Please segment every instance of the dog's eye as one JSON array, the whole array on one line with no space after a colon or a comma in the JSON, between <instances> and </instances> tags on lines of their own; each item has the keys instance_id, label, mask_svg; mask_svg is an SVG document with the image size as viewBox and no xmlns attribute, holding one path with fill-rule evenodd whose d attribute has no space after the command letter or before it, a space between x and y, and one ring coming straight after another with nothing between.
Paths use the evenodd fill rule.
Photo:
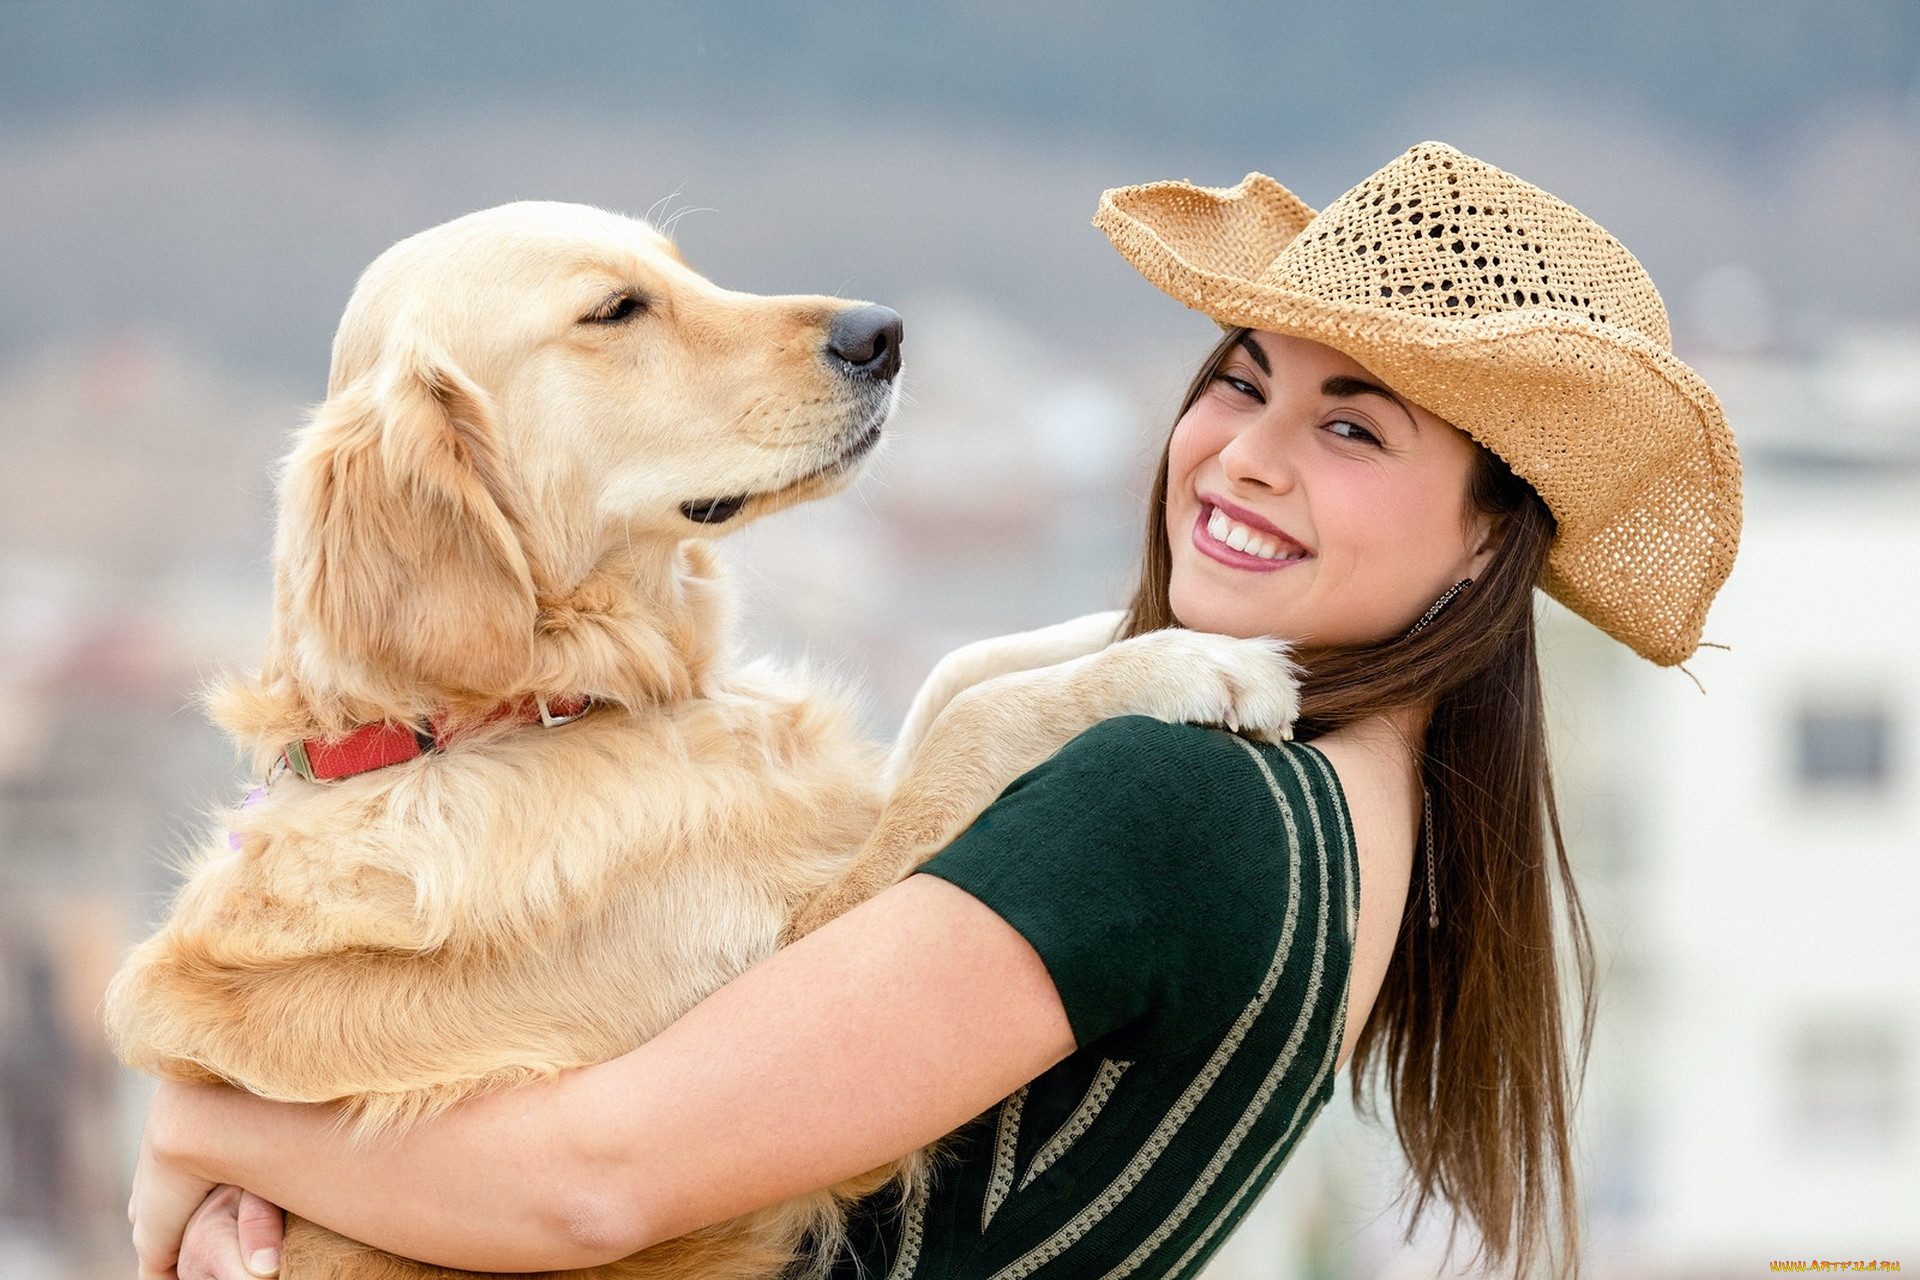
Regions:
<instances>
[{"instance_id":1,"label":"dog's eye","mask_svg":"<svg viewBox=\"0 0 1920 1280\"><path fill-rule=\"evenodd\" d=\"M634 293L624 292L607 299L604 303L582 318L581 324L616 324L646 310L645 299Z\"/></svg>"}]
</instances>

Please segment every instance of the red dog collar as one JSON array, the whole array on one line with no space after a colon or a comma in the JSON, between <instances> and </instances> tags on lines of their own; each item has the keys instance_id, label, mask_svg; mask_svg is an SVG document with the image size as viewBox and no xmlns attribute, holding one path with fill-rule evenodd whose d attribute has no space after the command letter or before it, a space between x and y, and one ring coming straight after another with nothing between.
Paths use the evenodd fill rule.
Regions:
<instances>
[{"instance_id":1,"label":"red dog collar","mask_svg":"<svg viewBox=\"0 0 1920 1280\"><path fill-rule=\"evenodd\" d=\"M308 781L328 781L394 765L446 747L450 740L441 715L431 717L426 728L388 722L362 726L337 739L312 738L289 743L279 761L283 767ZM550 701L538 696L501 705L478 723L489 724L504 720L540 724L550 727L573 722L593 705L589 697L578 695Z\"/></svg>"}]
</instances>

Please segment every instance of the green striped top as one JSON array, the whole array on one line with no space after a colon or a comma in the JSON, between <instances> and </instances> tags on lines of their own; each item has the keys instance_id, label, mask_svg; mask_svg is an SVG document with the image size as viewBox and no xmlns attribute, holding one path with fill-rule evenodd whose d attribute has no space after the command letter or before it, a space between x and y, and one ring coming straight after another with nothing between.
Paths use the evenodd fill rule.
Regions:
<instances>
[{"instance_id":1,"label":"green striped top","mask_svg":"<svg viewBox=\"0 0 1920 1280\"><path fill-rule=\"evenodd\" d=\"M1258 745L1225 732L1131 717L1101 723L1013 784L967 833L922 869L976 895L1022 933L1043 959L1072 1024L1079 1050L946 1141L932 1183L904 1202L878 1199L862 1208L834 1280L1184 1279L1195 1274L1251 1207L1333 1092L1357 913L1358 869L1344 798L1328 761L1310 745Z\"/></svg>"}]
</instances>

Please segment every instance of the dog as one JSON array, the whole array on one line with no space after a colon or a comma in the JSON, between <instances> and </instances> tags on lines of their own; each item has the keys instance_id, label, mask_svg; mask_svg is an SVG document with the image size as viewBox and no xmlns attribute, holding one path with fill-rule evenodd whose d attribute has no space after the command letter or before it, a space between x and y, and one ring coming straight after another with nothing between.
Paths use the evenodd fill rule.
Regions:
<instances>
[{"instance_id":1,"label":"dog","mask_svg":"<svg viewBox=\"0 0 1920 1280\"><path fill-rule=\"evenodd\" d=\"M646 224L585 206L532 202L485 210L409 237L379 256L356 285L336 337L327 398L299 433L279 479L272 632L260 672L215 688L210 709L269 782L192 856L170 918L125 962L108 995L108 1028L124 1061L160 1076L229 1083L275 1099L338 1103L365 1135L390 1132L485 1088L543 1077L626 1053L772 950L900 878L970 822L1006 784L1101 718L1131 712L1284 732L1296 709L1291 672L1278 645L1172 631L1113 644L1114 614L969 648L935 668L885 766L841 698L769 665L729 662L726 589L712 540L749 520L844 487L879 441L895 399L902 328L891 310L824 297L761 297L719 289ZM922 1169L914 1157L858 1180L693 1233L580 1276L689 1280L762 1280L834 1242L849 1202ZM285 1243L286 1280L449 1276L292 1220Z\"/></svg>"}]
</instances>

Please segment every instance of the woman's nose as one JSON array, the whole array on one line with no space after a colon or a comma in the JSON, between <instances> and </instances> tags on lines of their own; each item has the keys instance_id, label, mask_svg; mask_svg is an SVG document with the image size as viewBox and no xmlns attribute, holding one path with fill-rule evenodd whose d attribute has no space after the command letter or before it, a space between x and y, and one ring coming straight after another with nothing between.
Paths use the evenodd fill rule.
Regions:
<instances>
[{"instance_id":1,"label":"woman's nose","mask_svg":"<svg viewBox=\"0 0 1920 1280\"><path fill-rule=\"evenodd\" d=\"M1228 479L1234 484L1277 493L1289 490L1294 484L1296 475L1289 433L1269 426L1265 429L1252 429L1240 432L1221 449L1219 457Z\"/></svg>"}]
</instances>

